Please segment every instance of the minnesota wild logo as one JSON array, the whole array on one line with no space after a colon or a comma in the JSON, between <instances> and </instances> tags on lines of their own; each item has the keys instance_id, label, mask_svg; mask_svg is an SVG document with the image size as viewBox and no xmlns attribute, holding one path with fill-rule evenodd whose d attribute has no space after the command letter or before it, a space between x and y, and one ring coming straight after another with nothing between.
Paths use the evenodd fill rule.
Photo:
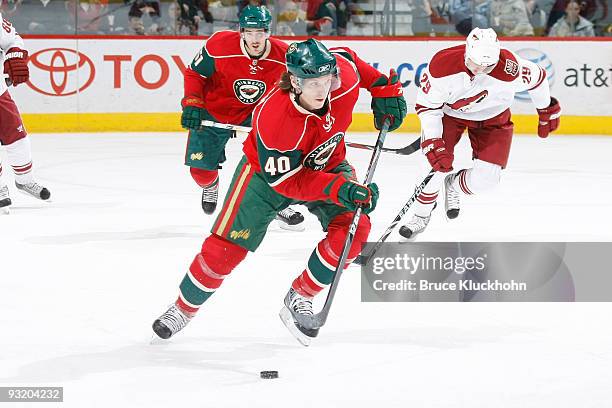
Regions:
<instances>
[{"instance_id":1,"label":"minnesota wild logo","mask_svg":"<svg viewBox=\"0 0 612 408\"><path fill-rule=\"evenodd\" d=\"M304 165L309 168L316 171L321 170L326 167L327 163L329 159L332 155L336 147L342 140L345 133L341 132L336 134L326 141L317 147L311 152L307 156L304 161Z\"/></svg>"},{"instance_id":2,"label":"minnesota wild logo","mask_svg":"<svg viewBox=\"0 0 612 408\"><path fill-rule=\"evenodd\" d=\"M266 85L264 82L257 80L243 79L239 79L234 82L234 91L236 96L242 103L247 104L253 104L257 102L264 94L266 89Z\"/></svg>"}]
</instances>

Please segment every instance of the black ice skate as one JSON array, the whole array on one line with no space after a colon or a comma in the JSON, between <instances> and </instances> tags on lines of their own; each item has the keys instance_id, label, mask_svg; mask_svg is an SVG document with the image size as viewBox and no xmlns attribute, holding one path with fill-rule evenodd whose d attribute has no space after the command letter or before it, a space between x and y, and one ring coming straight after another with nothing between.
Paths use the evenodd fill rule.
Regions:
<instances>
[{"instance_id":1,"label":"black ice skate","mask_svg":"<svg viewBox=\"0 0 612 408\"><path fill-rule=\"evenodd\" d=\"M42 186L35 182L24 184L20 184L16 182L15 184L18 189L23 192L35 198L42 200L48 200L51 195L48 189Z\"/></svg>"},{"instance_id":2,"label":"black ice skate","mask_svg":"<svg viewBox=\"0 0 612 408\"><path fill-rule=\"evenodd\" d=\"M458 217L460 209L460 193L453 188L452 184L457 174L450 174L445 177L444 181L445 189L445 208L446 214L449 219L454 219Z\"/></svg>"},{"instance_id":3,"label":"black ice skate","mask_svg":"<svg viewBox=\"0 0 612 408\"><path fill-rule=\"evenodd\" d=\"M9 207L12 203L9 194L8 186L4 185L5 186L0 187L0 212L9 213Z\"/></svg>"},{"instance_id":4,"label":"black ice skate","mask_svg":"<svg viewBox=\"0 0 612 408\"><path fill-rule=\"evenodd\" d=\"M303 222L305 217L299 212L295 211L289 207L288 207L280 211L276 216L276 218L279 222L279 226L284 229L294 231L304 231L305 229Z\"/></svg>"},{"instance_id":5,"label":"black ice skate","mask_svg":"<svg viewBox=\"0 0 612 408\"><path fill-rule=\"evenodd\" d=\"M157 319L154 322L152 326L153 330L160 338L165 339L169 338L184 328L193 316L190 316L181 311L174 303L168 310Z\"/></svg>"},{"instance_id":6,"label":"black ice skate","mask_svg":"<svg viewBox=\"0 0 612 408\"><path fill-rule=\"evenodd\" d=\"M219 183L218 179L212 184L203 188L201 202L202 208L204 212L209 215L214 213L217 206Z\"/></svg>"},{"instance_id":7,"label":"black ice skate","mask_svg":"<svg viewBox=\"0 0 612 408\"><path fill-rule=\"evenodd\" d=\"M304 346L309 346L312 339L317 336L319 329L308 329L298 324L292 316L292 311L299 314L308 315L313 315L312 303L312 299L302 296L291 287L284 300L284 306L280 311L279 315L283 323L294 337Z\"/></svg>"}]
</instances>

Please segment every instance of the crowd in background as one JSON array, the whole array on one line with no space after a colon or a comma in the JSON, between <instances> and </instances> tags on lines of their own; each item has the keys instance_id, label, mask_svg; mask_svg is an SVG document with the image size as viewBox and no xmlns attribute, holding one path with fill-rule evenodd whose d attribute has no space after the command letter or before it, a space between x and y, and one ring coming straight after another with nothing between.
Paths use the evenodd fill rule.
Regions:
<instances>
[{"instance_id":1,"label":"crowd in background","mask_svg":"<svg viewBox=\"0 0 612 408\"><path fill-rule=\"evenodd\" d=\"M218 30L236 28L239 11L248 4L264 4L272 10L274 17L273 34L287 36L299 35L326 36L398 35L443 36L465 35L474 27L492 27L502 36L544 36L569 37L612 36L612 26L608 11L610 0L161 0L0 0L0 13L14 24L19 32L27 34L206 35Z\"/></svg>"}]
</instances>

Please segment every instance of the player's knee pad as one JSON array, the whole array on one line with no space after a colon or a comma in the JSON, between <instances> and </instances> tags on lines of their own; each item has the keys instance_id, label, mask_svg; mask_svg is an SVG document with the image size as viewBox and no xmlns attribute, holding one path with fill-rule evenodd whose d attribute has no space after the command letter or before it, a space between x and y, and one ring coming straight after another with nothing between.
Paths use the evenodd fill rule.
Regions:
<instances>
[{"instance_id":1,"label":"player's knee pad","mask_svg":"<svg viewBox=\"0 0 612 408\"><path fill-rule=\"evenodd\" d=\"M190 173L195 182L201 187L205 187L210 185L217 179L218 175L218 170L206 170L198 168L190 167Z\"/></svg>"},{"instance_id":2,"label":"player's knee pad","mask_svg":"<svg viewBox=\"0 0 612 408\"><path fill-rule=\"evenodd\" d=\"M248 251L240 246L225 239L215 234L211 234L204 242L202 246L201 252L196 258L200 257L206 266L216 274L224 277L230 273L246 256Z\"/></svg>"},{"instance_id":3,"label":"player's knee pad","mask_svg":"<svg viewBox=\"0 0 612 408\"><path fill-rule=\"evenodd\" d=\"M353 216L352 212L346 212L335 217L328 226L328 240L334 253L339 256L343 248L347 233L350 227ZM349 252L348 258L353 259L360 253L362 244L367 241L371 227L369 216L362 214L359 220L358 226Z\"/></svg>"},{"instance_id":4,"label":"player's knee pad","mask_svg":"<svg viewBox=\"0 0 612 408\"><path fill-rule=\"evenodd\" d=\"M479 193L487 191L497 186L499 183L501 176L501 166L481 160L475 159L474 162L474 166L470 173L468 182L470 189L474 193Z\"/></svg>"}]
</instances>

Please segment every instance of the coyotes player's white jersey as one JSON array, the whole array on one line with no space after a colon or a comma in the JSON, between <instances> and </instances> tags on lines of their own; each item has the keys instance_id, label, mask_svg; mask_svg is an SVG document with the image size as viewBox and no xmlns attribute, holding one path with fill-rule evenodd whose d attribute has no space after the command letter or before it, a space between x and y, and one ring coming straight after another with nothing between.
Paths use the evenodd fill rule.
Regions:
<instances>
[{"instance_id":1,"label":"coyotes player's white jersey","mask_svg":"<svg viewBox=\"0 0 612 408\"><path fill-rule=\"evenodd\" d=\"M439 51L432 59L428 67L422 75L416 101L416 111L420 120L424 139L442 137L442 118L445 114L457 118L475 121L481 121L495 117L510 107L517 92L528 91L536 108L546 108L550 102L550 92L545 70L533 63L518 57L507 49L501 49L499 62L490 74L471 75L464 63L465 45L460 45Z\"/></svg>"},{"instance_id":2,"label":"coyotes player's white jersey","mask_svg":"<svg viewBox=\"0 0 612 408\"><path fill-rule=\"evenodd\" d=\"M0 13L0 20L2 24L0 31L0 71L4 73L4 57L7 51L11 48L16 47L24 49L24 44L22 38L17 33L15 29L10 22L2 18ZM3 75L0 79L0 96L8 89Z\"/></svg>"}]
</instances>

